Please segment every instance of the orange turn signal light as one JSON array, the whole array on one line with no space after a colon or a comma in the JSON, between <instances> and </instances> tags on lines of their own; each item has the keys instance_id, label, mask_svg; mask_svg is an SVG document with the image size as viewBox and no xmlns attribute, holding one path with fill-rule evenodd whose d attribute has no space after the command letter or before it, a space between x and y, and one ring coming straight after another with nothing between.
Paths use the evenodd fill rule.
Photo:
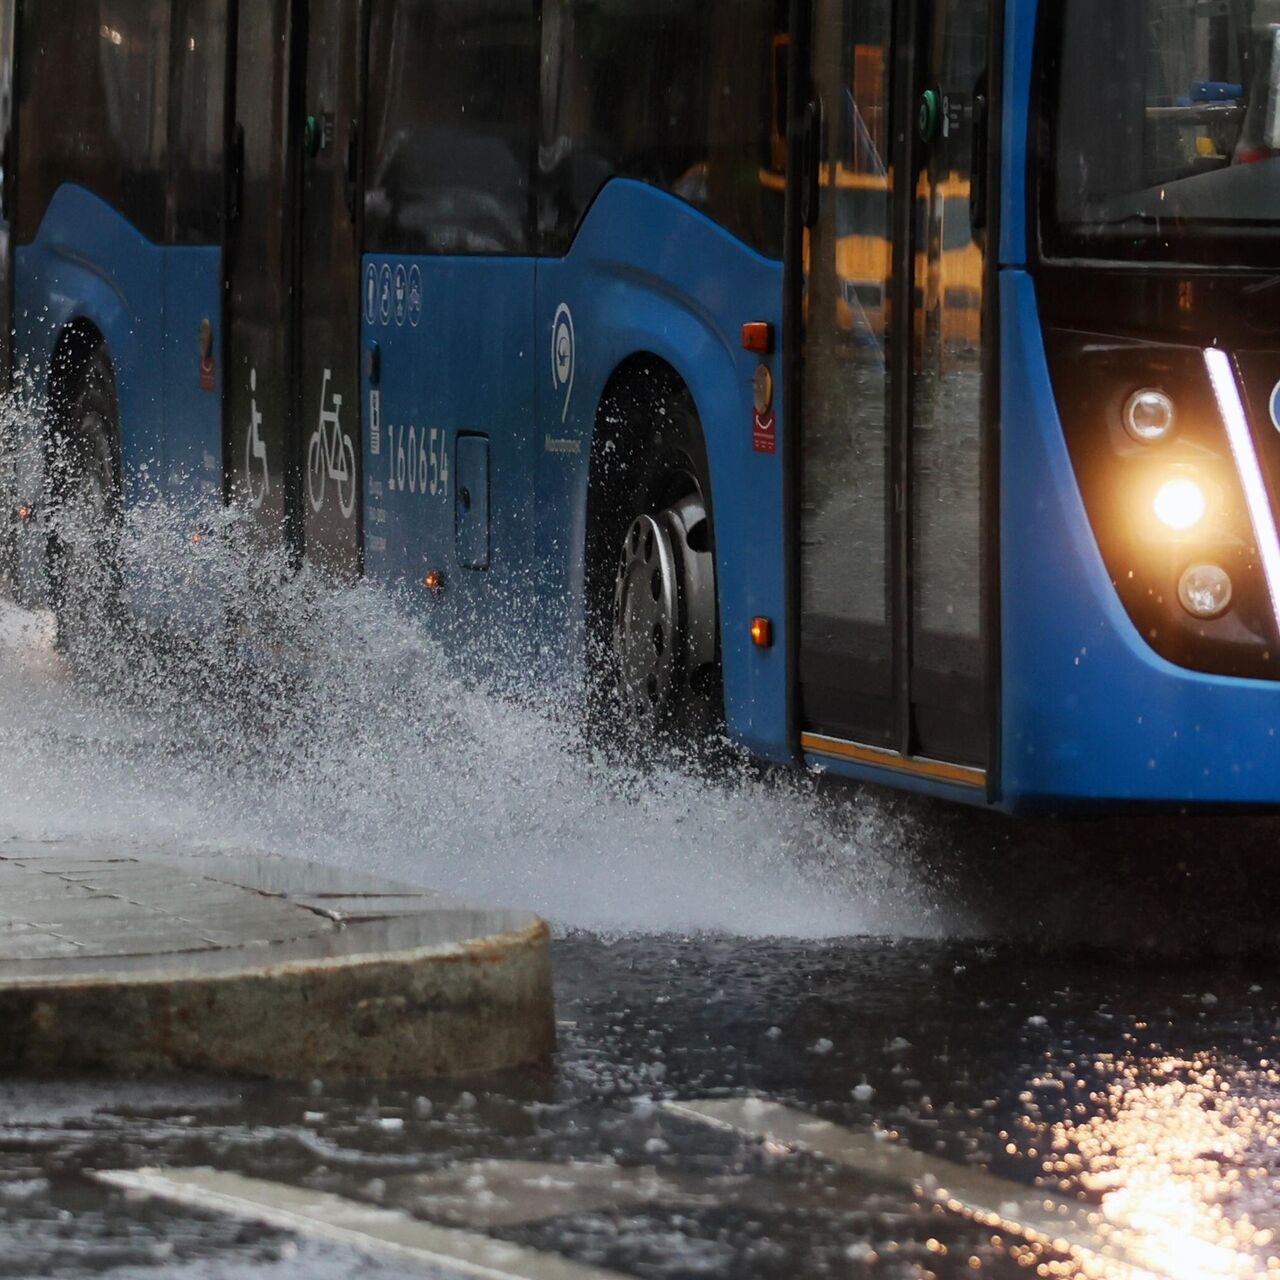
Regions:
<instances>
[{"instance_id":1,"label":"orange turn signal light","mask_svg":"<svg viewBox=\"0 0 1280 1280\"><path fill-rule=\"evenodd\" d=\"M772 325L766 322L749 322L742 325L741 340L743 349L762 355L771 354L773 347L773 332Z\"/></svg>"},{"instance_id":2,"label":"orange turn signal light","mask_svg":"<svg viewBox=\"0 0 1280 1280\"><path fill-rule=\"evenodd\" d=\"M772 623L768 617L758 616L752 619L750 633L753 643L759 648L768 648L772 646Z\"/></svg>"},{"instance_id":3,"label":"orange turn signal light","mask_svg":"<svg viewBox=\"0 0 1280 1280\"><path fill-rule=\"evenodd\" d=\"M423 584L431 594L439 596L444 591L445 577L443 570L437 569L431 569L424 575Z\"/></svg>"}]
</instances>

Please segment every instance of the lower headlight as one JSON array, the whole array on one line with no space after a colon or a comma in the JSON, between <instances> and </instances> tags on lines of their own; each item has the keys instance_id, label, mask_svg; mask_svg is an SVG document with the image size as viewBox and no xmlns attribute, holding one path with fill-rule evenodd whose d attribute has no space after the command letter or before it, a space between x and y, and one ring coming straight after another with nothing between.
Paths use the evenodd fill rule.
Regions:
<instances>
[{"instance_id":1,"label":"lower headlight","mask_svg":"<svg viewBox=\"0 0 1280 1280\"><path fill-rule=\"evenodd\" d=\"M1190 529L1202 519L1207 509L1207 501L1204 491L1196 481L1187 476L1179 476L1166 481L1155 494L1153 505L1154 513L1162 523L1171 529L1179 531Z\"/></svg>"},{"instance_id":2,"label":"lower headlight","mask_svg":"<svg viewBox=\"0 0 1280 1280\"><path fill-rule=\"evenodd\" d=\"M1197 618L1207 620L1215 618L1226 612L1232 600L1233 590L1231 579L1225 570L1214 564L1196 564L1187 568L1181 576L1178 586L1179 601L1187 612Z\"/></svg>"}]
</instances>

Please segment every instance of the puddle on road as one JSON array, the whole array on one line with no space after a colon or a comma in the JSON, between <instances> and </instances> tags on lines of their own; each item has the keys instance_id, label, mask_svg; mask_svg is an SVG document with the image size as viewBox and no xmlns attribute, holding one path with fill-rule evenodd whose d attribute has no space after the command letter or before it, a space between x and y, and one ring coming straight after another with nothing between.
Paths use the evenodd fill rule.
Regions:
<instances>
[{"instance_id":1,"label":"puddle on road","mask_svg":"<svg viewBox=\"0 0 1280 1280\"><path fill-rule=\"evenodd\" d=\"M84 1187L86 1170L209 1167L479 1232L646 1280L785 1280L790 1277L928 1280L1034 1275L1075 1280L1241 1280L1277 1269L1276 1133L1280 1133L1280 1089L1275 1076L1277 1009L1265 962L1221 975L1212 1004L1173 974L1034 960L1021 953L963 943L834 944L631 938L610 943L577 935L565 939L559 997L564 1026L556 1072L431 1082L248 1084L190 1081L0 1085L0 1246L16 1237L34 1257L36 1225L71 1213L96 1250L101 1228L188 1256L199 1249L235 1275L266 1247L235 1240L220 1219L156 1221L145 1202ZM743 1093L757 1091L831 1123L818 1140L762 1141ZM664 1101L715 1098L708 1109L741 1108L747 1132L709 1129L668 1113ZM1049 1205L1064 1206L1062 1250L1047 1242ZM962 1209L943 1213L935 1201L944 1186ZM879 1169L884 1147L914 1152Z\"/></svg>"},{"instance_id":2,"label":"puddle on road","mask_svg":"<svg viewBox=\"0 0 1280 1280\"><path fill-rule=\"evenodd\" d=\"M264 664L222 645L213 626L159 657L110 627L97 638L99 680L92 686L73 678L52 646L49 619L0 604L0 837L88 837L175 848L261 849L355 867L467 897L531 908L562 925L609 931L718 931L747 935L944 934L965 927L920 880L914 859L915 825L894 802L851 789L823 788L813 776L761 769L725 751L712 776L679 758L645 763L605 756L586 739L566 696L500 693L462 678L404 603L369 582L333 589L306 572L290 581L251 551L234 515L215 512L216 529L195 548L159 508L139 514L129 529L156 574L177 582L202 575L266 646L283 638L298 660Z\"/></svg>"}]
</instances>

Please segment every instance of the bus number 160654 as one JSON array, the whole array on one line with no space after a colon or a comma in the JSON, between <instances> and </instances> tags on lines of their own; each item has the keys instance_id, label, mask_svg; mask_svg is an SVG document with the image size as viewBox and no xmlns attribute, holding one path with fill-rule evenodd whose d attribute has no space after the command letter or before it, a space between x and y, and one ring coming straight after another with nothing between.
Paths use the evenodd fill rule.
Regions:
<instances>
[{"instance_id":1,"label":"bus number 160654","mask_svg":"<svg viewBox=\"0 0 1280 1280\"><path fill-rule=\"evenodd\" d=\"M389 424L385 427L389 490L435 497L447 497L449 490L449 459L447 447L447 432L443 429Z\"/></svg>"}]
</instances>

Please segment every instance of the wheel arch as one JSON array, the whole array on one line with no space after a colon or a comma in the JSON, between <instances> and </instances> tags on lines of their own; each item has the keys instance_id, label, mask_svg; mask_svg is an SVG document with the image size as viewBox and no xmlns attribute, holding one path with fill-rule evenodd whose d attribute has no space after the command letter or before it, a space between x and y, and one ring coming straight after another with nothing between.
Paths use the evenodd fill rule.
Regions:
<instances>
[{"instance_id":1,"label":"wheel arch","mask_svg":"<svg viewBox=\"0 0 1280 1280\"><path fill-rule=\"evenodd\" d=\"M116 471L116 484L121 484L122 449L119 418L118 373L110 347L103 333L94 322L82 316L77 316L64 325L54 343L49 359L46 378L46 441L58 430L74 429L70 424L60 421L75 387L75 380L98 349L104 350L111 368L116 402L116 420L110 423L109 442Z\"/></svg>"},{"instance_id":2,"label":"wheel arch","mask_svg":"<svg viewBox=\"0 0 1280 1280\"><path fill-rule=\"evenodd\" d=\"M687 400L698 442L703 497L714 530L713 474L705 421L690 383L670 360L651 350L635 350L617 363L607 378L596 405L588 448L582 533L584 618L590 633L599 628L602 603L608 600L607 582L616 548L602 544L616 501L640 480L636 470L643 465L642 449L648 443L650 427L623 412L619 402L629 397L638 405L647 403L675 411ZM660 495L650 491L645 499L652 504Z\"/></svg>"}]
</instances>

